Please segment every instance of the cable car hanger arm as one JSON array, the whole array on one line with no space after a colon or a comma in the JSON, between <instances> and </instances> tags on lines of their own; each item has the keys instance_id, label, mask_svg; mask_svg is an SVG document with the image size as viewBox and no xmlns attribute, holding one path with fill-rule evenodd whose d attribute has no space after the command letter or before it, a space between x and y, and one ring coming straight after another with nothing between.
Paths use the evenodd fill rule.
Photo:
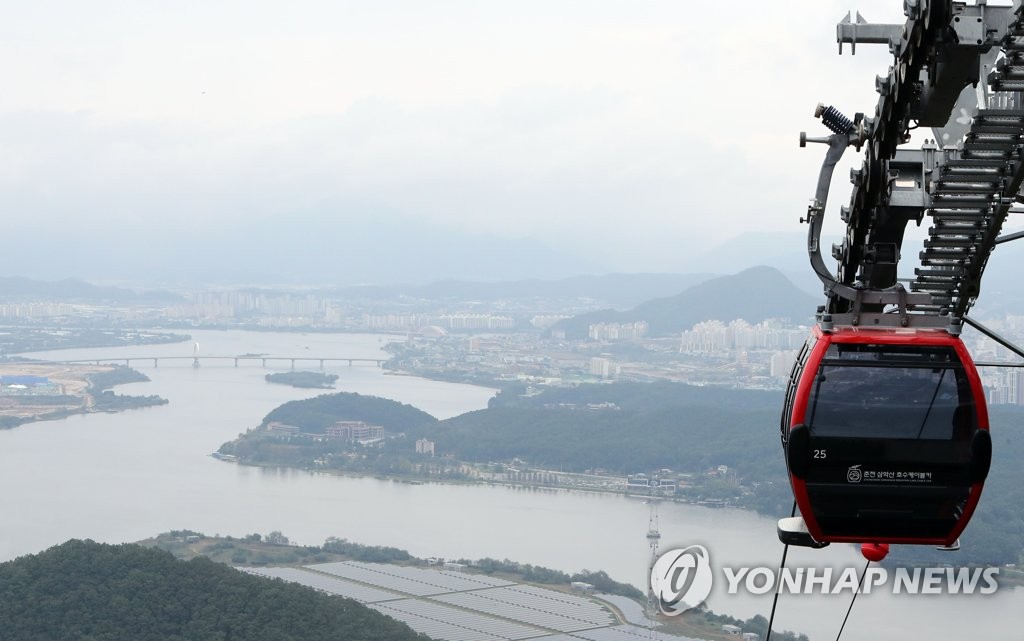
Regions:
<instances>
[{"instance_id":1,"label":"cable car hanger arm","mask_svg":"<svg viewBox=\"0 0 1024 641\"><path fill-rule=\"evenodd\" d=\"M800 221L809 223L807 248L812 269L822 282L828 297L839 296L850 301L879 305L896 305L905 310L907 305L931 303L931 297L926 294L909 294L899 282L889 287L876 289L847 285L838 281L829 271L821 255L820 237L834 169L848 146L860 147L864 134L863 127L851 122L831 107L825 108L819 104L817 115L824 115L825 125L838 130L826 138L809 138L802 131L800 139L801 147L808 142L827 144L828 149L820 171L814 199L808 207L806 219Z\"/></svg>"}]
</instances>

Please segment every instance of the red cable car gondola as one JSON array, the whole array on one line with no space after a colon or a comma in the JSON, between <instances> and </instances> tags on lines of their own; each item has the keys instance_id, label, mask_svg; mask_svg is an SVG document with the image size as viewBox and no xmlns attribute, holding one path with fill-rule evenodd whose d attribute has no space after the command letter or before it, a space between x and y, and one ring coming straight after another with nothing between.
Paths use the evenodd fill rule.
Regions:
<instances>
[{"instance_id":1,"label":"red cable car gondola","mask_svg":"<svg viewBox=\"0 0 1024 641\"><path fill-rule=\"evenodd\" d=\"M843 542L953 545L965 527L977 505L990 464L992 448L983 389L975 366L961 339L942 330L837 328L827 332L816 326L792 370L783 413L782 433L792 490L809 534L818 543Z\"/></svg>"}]
</instances>

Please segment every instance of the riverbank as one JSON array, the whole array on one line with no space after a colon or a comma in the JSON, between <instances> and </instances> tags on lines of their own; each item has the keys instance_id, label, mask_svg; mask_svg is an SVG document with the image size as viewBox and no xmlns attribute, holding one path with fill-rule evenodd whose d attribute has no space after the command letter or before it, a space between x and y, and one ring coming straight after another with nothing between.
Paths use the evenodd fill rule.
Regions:
<instances>
[{"instance_id":1,"label":"riverbank","mask_svg":"<svg viewBox=\"0 0 1024 641\"><path fill-rule=\"evenodd\" d=\"M32 422L59 420L73 415L97 412L111 412L135 408L166 404L168 400L155 396L126 396L113 393L110 388L123 383L148 381L149 377L123 366L55 363L6 362L0 364L0 429L9 429Z\"/></svg>"},{"instance_id":2,"label":"riverbank","mask_svg":"<svg viewBox=\"0 0 1024 641\"><path fill-rule=\"evenodd\" d=\"M72 327L41 327L5 324L0 327L0 354L7 356L13 354L21 355L42 351L89 348L116 348L130 346L148 346L180 343L191 340L190 334L175 334L157 330L149 330Z\"/></svg>"},{"instance_id":3,"label":"riverbank","mask_svg":"<svg viewBox=\"0 0 1024 641\"><path fill-rule=\"evenodd\" d=\"M260 469L273 470L292 470L324 475L358 479L376 479L411 485L434 484L460 486L493 486L555 492L561 491L635 498L645 502L653 500L716 509L732 508L758 512L742 505L724 501L711 501L691 500L686 497L662 492L643 492L628 489L626 477L577 474L546 470L530 470L539 478L558 478L560 482L530 481L530 474L518 474L511 477L498 474L464 472L450 476L411 473L407 474L325 468L321 466L313 467L292 466L269 462L245 462L232 455L215 452L209 455L222 461ZM481 463L451 462L464 470L486 468L489 464Z\"/></svg>"}]
</instances>

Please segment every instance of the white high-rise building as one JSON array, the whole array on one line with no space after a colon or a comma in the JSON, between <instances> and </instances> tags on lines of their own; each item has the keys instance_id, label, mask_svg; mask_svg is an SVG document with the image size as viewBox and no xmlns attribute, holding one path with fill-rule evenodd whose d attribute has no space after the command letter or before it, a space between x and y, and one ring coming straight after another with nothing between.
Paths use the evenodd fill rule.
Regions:
<instances>
[{"instance_id":1,"label":"white high-rise building","mask_svg":"<svg viewBox=\"0 0 1024 641\"><path fill-rule=\"evenodd\" d=\"M612 361L606 358L600 357L595 357L590 359L590 374L594 376L598 376L602 378L612 378L616 369Z\"/></svg>"}]
</instances>

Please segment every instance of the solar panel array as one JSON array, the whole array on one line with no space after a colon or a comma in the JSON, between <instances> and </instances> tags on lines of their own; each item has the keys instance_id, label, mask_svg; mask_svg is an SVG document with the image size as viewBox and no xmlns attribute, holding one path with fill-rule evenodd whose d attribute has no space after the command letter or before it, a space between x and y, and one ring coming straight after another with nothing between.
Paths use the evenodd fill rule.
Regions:
<instances>
[{"instance_id":1,"label":"solar panel array","mask_svg":"<svg viewBox=\"0 0 1024 641\"><path fill-rule=\"evenodd\" d=\"M364 585L331 577L304 569L285 567L253 568L245 570L250 573L295 582L324 592L349 598L365 603L370 603L402 599L407 595L387 591Z\"/></svg>"},{"instance_id":2,"label":"solar panel array","mask_svg":"<svg viewBox=\"0 0 1024 641\"><path fill-rule=\"evenodd\" d=\"M461 638L456 641L472 639L491 639L514 640L534 638L545 633L537 628L477 613L450 607L424 600L414 599L405 600L373 605L373 607L381 612L402 620L399 615L410 615L425 621L420 625L451 627L459 628L455 631ZM449 638L451 637L436 635L418 627L412 626L416 629L436 638Z\"/></svg>"},{"instance_id":3,"label":"solar panel array","mask_svg":"<svg viewBox=\"0 0 1024 641\"><path fill-rule=\"evenodd\" d=\"M363 563L353 561L321 564L306 566L311 569L348 579L366 583L416 596L426 596L458 591L469 590L498 586L512 585L511 582L482 575L473 575L392 565Z\"/></svg>"},{"instance_id":4,"label":"solar panel array","mask_svg":"<svg viewBox=\"0 0 1024 641\"><path fill-rule=\"evenodd\" d=\"M487 576L392 565L355 562L315 564L304 568L246 568L246 572L300 583L328 593L355 599L435 639L446 641L637 641L650 638L660 641L694 641L680 637L657 633L651 638L647 629L633 625L617 625L617 620L603 605L591 599Z\"/></svg>"},{"instance_id":5,"label":"solar panel array","mask_svg":"<svg viewBox=\"0 0 1024 641\"><path fill-rule=\"evenodd\" d=\"M598 628L581 632L563 633L533 638L528 641L647 641L652 639L656 641L699 641L694 639L655 632L651 632L645 628L631 625L617 625L617 626Z\"/></svg>"},{"instance_id":6,"label":"solar panel array","mask_svg":"<svg viewBox=\"0 0 1024 641\"><path fill-rule=\"evenodd\" d=\"M655 632L653 634L646 628L627 624L611 627L594 629L575 633L576 641L639 641L649 639L653 639L657 641L696 641L696 640L683 637ZM553 639L543 637L534 641L553 641Z\"/></svg>"},{"instance_id":7,"label":"solar panel array","mask_svg":"<svg viewBox=\"0 0 1024 641\"><path fill-rule=\"evenodd\" d=\"M500 595L502 599L531 607L542 607L569 616L601 625L611 624L616 620L603 605L591 599L525 584L519 584L498 590L488 591L487 594Z\"/></svg>"},{"instance_id":8,"label":"solar panel array","mask_svg":"<svg viewBox=\"0 0 1024 641\"><path fill-rule=\"evenodd\" d=\"M435 596L435 600L465 608L509 619L527 622L552 630L563 632L570 632L614 624L614 618L595 603L591 607L569 606L566 601L506 588L492 588L487 590L455 593Z\"/></svg>"},{"instance_id":9,"label":"solar panel array","mask_svg":"<svg viewBox=\"0 0 1024 641\"><path fill-rule=\"evenodd\" d=\"M370 605L375 609L382 613L408 625L416 632L425 634L433 639L447 641L506 641L498 637L482 632L460 627L444 622L426 618L421 616L377 606Z\"/></svg>"}]
</instances>

